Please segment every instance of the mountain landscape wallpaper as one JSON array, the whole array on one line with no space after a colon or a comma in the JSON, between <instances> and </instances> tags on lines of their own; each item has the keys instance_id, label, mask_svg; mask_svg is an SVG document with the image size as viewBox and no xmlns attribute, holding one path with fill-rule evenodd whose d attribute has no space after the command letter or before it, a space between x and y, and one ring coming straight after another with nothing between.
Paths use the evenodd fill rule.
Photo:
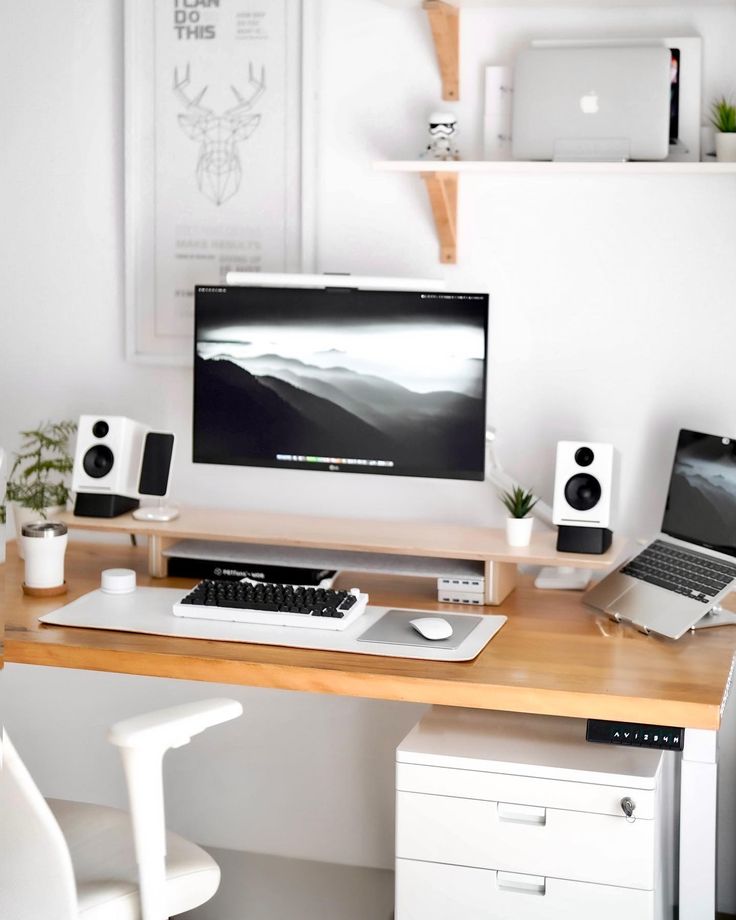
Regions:
<instances>
[{"instance_id":1,"label":"mountain landscape wallpaper","mask_svg":"<svg viewBox=\"0 0 736 920\"><path fill-rule=\"evenodd\" d=\"M684 430L680 434L662 529L667 533L736 555L736 440Z\"/></svg>"},{"instance_id":2,"label":"mountain landscape wallpaper","mask_svg":"<svg viewBox=\"0 0 736 920\"><path fill-rule=\"evenodd\" d=\"M205 288L197 290L194 413L194 462L474 479L483 479L485 443L485 373L487 296L329 290L293 290L266 288Z\"/></svg>"}]
</instances>

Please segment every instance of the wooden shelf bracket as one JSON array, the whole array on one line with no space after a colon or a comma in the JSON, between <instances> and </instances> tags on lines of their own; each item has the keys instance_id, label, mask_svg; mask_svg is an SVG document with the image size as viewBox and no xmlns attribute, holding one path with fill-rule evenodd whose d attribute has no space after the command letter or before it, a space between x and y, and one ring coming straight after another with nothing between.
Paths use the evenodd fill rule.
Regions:
<instances>
[{"instance_id":1,"label":"wooden shelf bracket","mask_svg":"<svg viewBox=\"0 0 736 920\"><path fill-rule=\"evenodd\" d=\"M422 172L422 177L425 183L429 197L440 247L440 261L444 264L455 264L457 260L457 232L456 228L457 212L458 174L447 172Z\"/></svg>"},{"instance_id":2,"label":"wooden shelf bracket","mask_svg":"<svg viewBox=\"0 0 736 920\"><path fill-rule=\"evenodd\" d=\"M459 97L459 9L441 0L424 0L422 7L427 13L431 28L439 66L442 84L442 99L446 101L457 101Z\"/></svg>"}]
</instances>

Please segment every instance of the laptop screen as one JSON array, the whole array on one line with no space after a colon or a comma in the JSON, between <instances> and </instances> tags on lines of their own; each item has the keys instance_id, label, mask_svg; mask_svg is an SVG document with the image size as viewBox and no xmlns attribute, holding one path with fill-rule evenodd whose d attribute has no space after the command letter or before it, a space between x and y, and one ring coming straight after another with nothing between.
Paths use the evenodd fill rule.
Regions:
<instances>
[{"instance_id":1,"label":"laptop screen","mask_svg":"<svg viewBox=\"0 0 736 920\"><path fill-rule=\"evenodd\" d=\"M673 537L731 555L736 557L736 439L700 433L682 429L679 435L662 527L663 532Z\"/></svg>"}]
</instances>

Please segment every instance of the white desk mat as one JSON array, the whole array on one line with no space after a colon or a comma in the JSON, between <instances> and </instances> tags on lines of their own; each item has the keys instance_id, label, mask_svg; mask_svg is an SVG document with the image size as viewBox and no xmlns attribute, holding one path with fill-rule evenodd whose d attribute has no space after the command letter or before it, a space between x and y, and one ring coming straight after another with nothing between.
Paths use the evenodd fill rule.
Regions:
<instances>
[{"instance_id":1,"label":"white desk mat","mask_svg":"<svg viewBox=\"0 0 736 920\"><path fill-rule=\"evenodd\" d=\"M182 598L184 592L180 589L149 587L140 587L130 594L117 596L104 594L97 589L54 611L39 618L40 622L51 625L112 630L184 638L271 645L317 650L338 651L381 656L444 661L469 661L476 657L507 620L501 615L481 615L479 622L457 649L434 647L430 639L422 646L375 642L359 642L360 636L388 611L396 608L369 606L364 614L344 631L336 631L207 620L175 616L172 611L173 604ZM416 610L416 616L447 616L436 611ZM446 615L451 619L480 616L476 612Z\"/></svg>"}]
</instances>

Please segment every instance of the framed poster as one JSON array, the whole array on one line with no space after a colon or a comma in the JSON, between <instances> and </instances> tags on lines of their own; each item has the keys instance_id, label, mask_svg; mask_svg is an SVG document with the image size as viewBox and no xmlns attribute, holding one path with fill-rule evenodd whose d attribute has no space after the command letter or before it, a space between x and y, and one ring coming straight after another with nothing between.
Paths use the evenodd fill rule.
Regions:
<instances>
[{"instance_id":1,"label":"framed poster","mask_svg":"<svg viewBox=\"0 0 736 920\"><path fill-rule=\"evenodd\" d=\"M302 266L302 99L312 97L303 81L305 14L312 0L137 0L125 0L125 70L126 164L125 173L127 354L130 359L155 363L191 363L192 355L194 284L224 283L227 271L298 271Z\"/></svg>"}]
</instances>

